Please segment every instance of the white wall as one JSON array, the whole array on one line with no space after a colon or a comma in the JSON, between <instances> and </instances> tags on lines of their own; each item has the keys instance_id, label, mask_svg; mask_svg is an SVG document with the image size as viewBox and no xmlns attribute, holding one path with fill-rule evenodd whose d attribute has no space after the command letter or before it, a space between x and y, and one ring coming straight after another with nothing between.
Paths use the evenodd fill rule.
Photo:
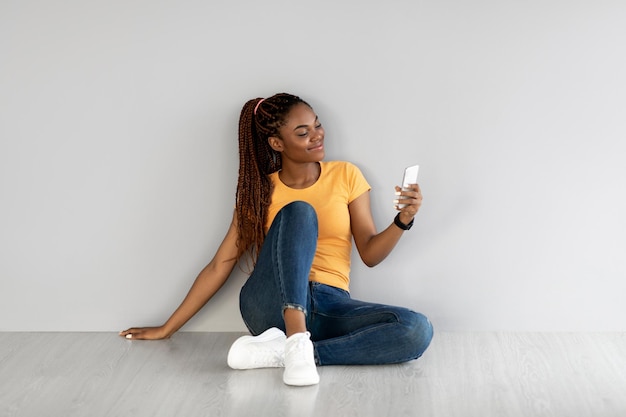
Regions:
<instances>
[{"instance_id":1,"label":"white wall","mask_svg":"<svg viewBox=\"0 0 626 417\"><path fill-rule=\"evenodd\" d=\"M0 1L0 331L56 330L105 331L163 322L180 302L199 270L210 260L226 230L234 202L237 167L237 119L246 99L284 91L299 94L313 105L327 129L327 159L345 159L359 164L372 186L373 209L379 228L387 227L394 215L391 201L403 167L418 162L425 201L416 224L385 263L372 270L355 261L352 289L354 297L412 307L429 315L438 330L625 330L626 231L624 190L626 146L626 3L618 0L558 1L331 1L107 1ZM186 326L186 330L243 330L236 299L245 274L236 273L220 293Z\"/></svg>"}]
</instances>

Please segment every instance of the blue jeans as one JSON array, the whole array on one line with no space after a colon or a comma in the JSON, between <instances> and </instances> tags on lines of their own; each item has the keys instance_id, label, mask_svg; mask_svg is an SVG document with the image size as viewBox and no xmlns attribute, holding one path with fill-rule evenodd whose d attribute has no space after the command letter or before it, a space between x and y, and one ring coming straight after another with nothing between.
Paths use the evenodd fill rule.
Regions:
<instances>
[{"instance_id":1,"label":"blue jeans","mask_svg":"<svg viewBox=\"0 0 626 417\"><path fill-rule=\"evenodd\" d=\"M315 211L308 203L297 201L285 206L276 216L266 237L253 272L240 292L240 308L244 322L253 335L257 335L274 326L285 331L283 312L285 308L294 308L305 312L307 326L313 342L317 365L383 364L404 362L420 357L429 345L433 335L432 325L424 315L405 308L364 302L352 299L347 291L308 280L317 242L317 217Z\"/></svg>"}]
</instances>

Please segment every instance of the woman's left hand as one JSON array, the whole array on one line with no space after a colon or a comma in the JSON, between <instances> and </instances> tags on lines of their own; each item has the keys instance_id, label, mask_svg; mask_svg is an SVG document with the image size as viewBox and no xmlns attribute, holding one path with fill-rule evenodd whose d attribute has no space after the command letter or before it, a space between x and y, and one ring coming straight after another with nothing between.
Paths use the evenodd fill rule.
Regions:
<instances>
[{"instance_id":1,"label":"woman's left hand","mask_svg":"<svg viewBox=\"0 0 626 417\"><path fill-rule=\"evenodd\" d=\"M422 202L422 195L421 190L418 184L412 184L408 186L409 189L403 191L401 187L397 186L395 187L396 193L396 198L394 201L396 208L400 213L400 219L404 224L408 224L414 217L420 209ZM400 204L404 204L404 207L400 208Z\"/></svg>"}]
</instances>

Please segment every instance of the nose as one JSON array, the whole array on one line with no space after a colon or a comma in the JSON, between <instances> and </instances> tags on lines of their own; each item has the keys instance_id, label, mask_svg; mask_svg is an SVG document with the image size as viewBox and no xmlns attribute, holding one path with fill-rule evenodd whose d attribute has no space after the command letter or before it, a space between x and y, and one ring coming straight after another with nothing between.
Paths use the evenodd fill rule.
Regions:
<instances>
[{"instance_id":1,"label":"nose","mask_svg":"<svg viewBox=\"0 0 626 417\"><path fill-rule=\"evenodd\" d=\"M324 131L320 129L321 130L316 130L314 135L313 136L312 140L315 142L317 142L321 141L324 137Z\"/></svg>"}]
</instances>

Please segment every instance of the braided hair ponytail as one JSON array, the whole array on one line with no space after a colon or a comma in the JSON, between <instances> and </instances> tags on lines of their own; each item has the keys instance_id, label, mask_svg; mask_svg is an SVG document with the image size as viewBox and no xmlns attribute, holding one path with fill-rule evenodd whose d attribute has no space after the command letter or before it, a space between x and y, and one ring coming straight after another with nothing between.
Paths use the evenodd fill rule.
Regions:
<instances>
[{"instance_id":1,"label":"braided hair ponytail","mask_svg":"<svg viewBox=\"0 0 626 417\"><path fill-rule=\"evenodd\" d=\"M246 102L242 109L239 121L239 156L240 160L238 181L236 195L236 214L238 229L238 259L249 250L251 258L255 261L263 243L265 236L264 228L273 189L269 174L281 170L281 161L280 154L272 149L267 141L270 136L279 137L279 128L284 125L288 114L292 107L300 103L308 104L299 97L285 93L280 93L266 99L253 99Z\"/></svg>"}]
</instances>

